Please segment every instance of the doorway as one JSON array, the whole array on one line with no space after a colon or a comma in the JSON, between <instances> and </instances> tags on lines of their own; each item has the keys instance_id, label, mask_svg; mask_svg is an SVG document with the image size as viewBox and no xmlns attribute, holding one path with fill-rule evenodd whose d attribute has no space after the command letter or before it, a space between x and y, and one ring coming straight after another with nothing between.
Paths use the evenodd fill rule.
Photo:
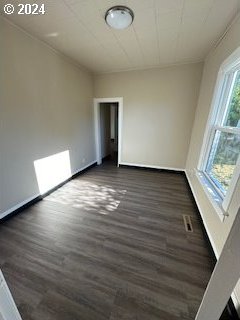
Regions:
<instances>
[{"instance_id":1,"label":"doorway","mask_svg":"<svg viewBox=\"0 0 240 320\"><path fill-rule=\"evenodd\" d=\"M115 161L116 165L119 166L121 159L121 141L122 125L123 103L123 98L99 98L94 100L94 107L95 129L96 158L98 165L102 163L106 158L110 158L110 159Z\"/></svg>"}]
</instances>

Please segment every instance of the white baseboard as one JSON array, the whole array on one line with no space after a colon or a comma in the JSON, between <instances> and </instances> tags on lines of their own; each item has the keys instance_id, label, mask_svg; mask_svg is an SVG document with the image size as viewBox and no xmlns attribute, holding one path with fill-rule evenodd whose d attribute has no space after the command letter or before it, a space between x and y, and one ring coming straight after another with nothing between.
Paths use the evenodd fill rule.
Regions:
<instances>
[{"instance_id":1,"label":"white baseboard","mask_svg":"<svg viewBox=\"0 0 240 320\"><path fill-rule=\"evenodd\" d=\"M13 212L22 207L28 203L42 195L39 193L19 203L7 210L2 213L0 213L0 219L2 219ZM96 163L96 160L94 160L83 167L77 170L73 173L72 174L70 178L77 174L86 169L95 163ZM66 183L68 180L65 181ZM63 182L61 183L64 183L64 180Z\"/></svg>"},{"instance_id":2,"label":"white baseboard","mask_svg":"<svg viewBox=\"0 0 240 320\"><path fill-rule=\"evenodd\" d=\"M217 259L219 258L219 254L218 253L212 237L207 225L204 218L203 210L201 206L195 191L191 182L191 180L187 171L185 171L186 176L190 187L194 197L196 203L199 211L201 215L204 226L208 236L213 249L215 255Z\"/></svg>"},{"instance_id":3,"label":"white baseboard","mask_svg":"<svg viewBox=\"0 0 240 320\"><path fill-rule=\"evenodd\" d=\"M137 163L137 164L135 163L121 162L119 163L120 165L131 166L145 168L157 169L162 170L167 170L178 171L185 172L185 169L179 168L168 167L152 165L141 164Z\"/></svg>"}]
</instances>

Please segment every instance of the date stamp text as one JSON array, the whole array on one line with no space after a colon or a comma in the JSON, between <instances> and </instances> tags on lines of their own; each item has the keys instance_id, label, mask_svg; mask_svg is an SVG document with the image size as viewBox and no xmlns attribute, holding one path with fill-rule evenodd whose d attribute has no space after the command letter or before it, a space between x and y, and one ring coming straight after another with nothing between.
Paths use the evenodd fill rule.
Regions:
<instances>
[{"instance_id":1,"label":"date stamp text","mask_svg":"<svg viewBox=\"0 0 240 320\"><path fill-rule=\"evenodd\" d=\"M5 14L10 15L14 13L14 12L20 15L44 15L46 11L45 10L45 4L35 4L37 3L29 4L21 4L21 3L16 6L13 6L15 5L8 3L10 4L5 4L3 8Z\"/></svg>"}]
</instances>

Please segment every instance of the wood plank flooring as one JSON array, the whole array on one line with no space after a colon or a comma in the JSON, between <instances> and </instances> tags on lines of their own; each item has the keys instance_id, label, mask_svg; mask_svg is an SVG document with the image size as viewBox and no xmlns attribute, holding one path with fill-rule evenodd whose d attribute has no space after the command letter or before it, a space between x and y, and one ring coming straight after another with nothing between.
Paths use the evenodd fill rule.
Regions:
<instances>
[{"instance_id":1,"label":"wood plank flooring","mask_svg":"<svg viewBox=\"0 0 240 320\"><path fill-rule=\"evenodd\" d=\"M0 225L0 266L24 320L181 320L189 320L194 318L213 268L213 263L204 238L195 205L192 200L185 179L181 174L115 167L109 162L86 172L59 189L38 203ZM191 215L194 233L186 232L183 221L183 214Z\"/></svg>"}]
</instances>

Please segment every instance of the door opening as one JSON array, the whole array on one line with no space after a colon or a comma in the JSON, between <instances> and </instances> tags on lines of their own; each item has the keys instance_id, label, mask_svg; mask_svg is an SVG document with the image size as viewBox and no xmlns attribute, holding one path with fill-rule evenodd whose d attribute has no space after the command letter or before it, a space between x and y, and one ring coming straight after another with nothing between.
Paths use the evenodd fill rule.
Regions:
<instances>
[{"instance_id":1,"label":"door opening","mask_svg":"<svg viewBox=\"0 0 240 320\"><path fill-rule=\"evenodd\" d=\"M112 160L119 167L121 156L121 138L122 104L122 98L103 98L101 99L94 99L95 130L96 152L97 163L100 164L105 160L108 159Z\"/></svg>"},{"instance_id":2,"label":"door opening","mask_svg":"<svg viewBox=\"0 0 240 320\"><path fill-rule=\"evenodd\" d=\"M118 103L100 103L100 137L101 155L101 159L102 161L111 159L113 161L117 163L118 143L117 145L118 137L118 131L117 127L118 115Z\"/></svg>"}]
</instances>

